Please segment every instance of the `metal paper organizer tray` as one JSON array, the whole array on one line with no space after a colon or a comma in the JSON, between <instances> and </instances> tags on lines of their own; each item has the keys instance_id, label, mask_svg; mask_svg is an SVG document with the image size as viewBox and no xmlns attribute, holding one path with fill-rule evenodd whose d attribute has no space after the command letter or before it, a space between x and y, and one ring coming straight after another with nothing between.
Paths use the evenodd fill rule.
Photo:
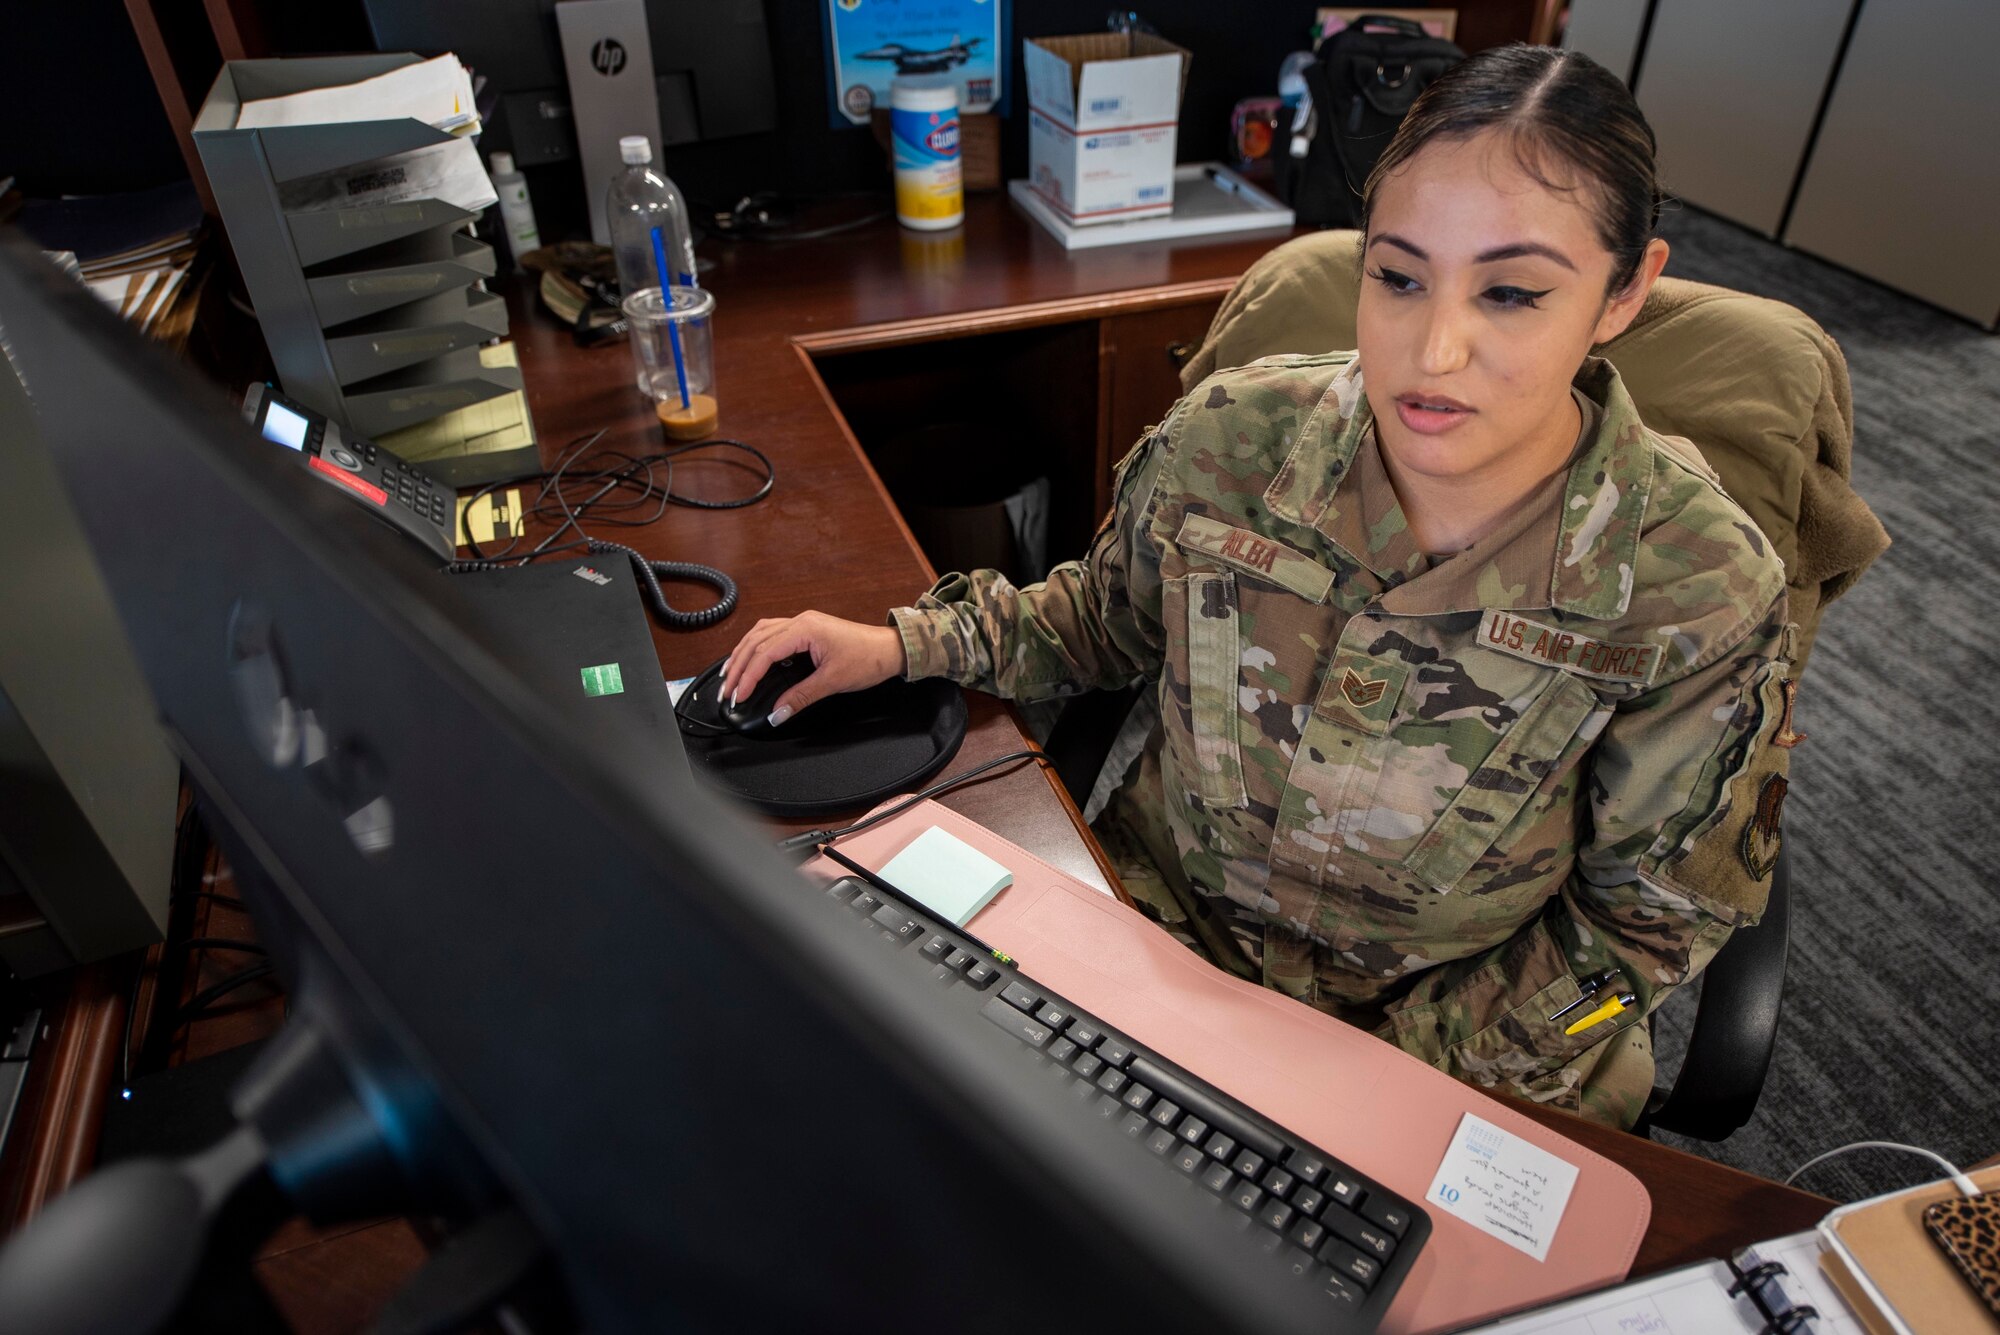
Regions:
<instances>
[{"instance_id":1,"label":"metal paper organizer tray","mask_svg":"<svg viewBox=\"0 0 2000 1335\"><path fill-rule=\"evenodd\" d=\"M359 382L466 348L473 348L507 333L507 311L502 297L465 288L445 292L345 324L326 333L326 344L338 382L349 391Z\"/></svg>"},{"instance_id":2,"label":"metal paper organizer tray","mask_svg":"<svg viewBox=\"0 0 2000 1335\"><path fill-rule=\"evenodd\" d=\"M307 271L307 285L320 325L329 328L442 293L465 288L497 271L491 247L457 231L418 234Z\"/></svg>"},{"instance_id":3,"label":"metal paper organizer tray","mask_svg":"<svg viewBox=\"0 0 2000 1335\"><path fill-rule=\"evenodd\" d=\"M482 367L477 347L463 349L347 388L344 396L356 431L365 437L377 437L472 405L522 387L519 370L513 367Z\"/></svg>"},{"instance_id":4,"label":"metal paper organizer tray","mask_svg":"<svg viewBox=\"0 0 2000 1335\"><path fill-rule=\"evenodd\" d=\"M300 266L308 267L417 234L458 227L478 216L437 199L423 199L369 207L326 209L291 212L286 215L288 229Z\"/></svg>"},{"instance_id":5,"label":"metal paper organizer tray","mask_svg":"<svg viewBox=\"0 0 2000 1335\"><path fill-rule=\"evenodd\" d=\"M504 301L475 287L497 271L493 250L463 232L472 213L433 198L359 208L286 212L279 196L282 184L450 140L452 136L411 119L238 130L236 120L245 101L356 82L418 61L411 53L225 62L197 118L193 133L284 392L362 435L378 435L522 388L518 369L480 365L478 346L508 332ZM483 455L461 483L505 479L539 466L534 447Z\"/></svg>"}]
</instances>

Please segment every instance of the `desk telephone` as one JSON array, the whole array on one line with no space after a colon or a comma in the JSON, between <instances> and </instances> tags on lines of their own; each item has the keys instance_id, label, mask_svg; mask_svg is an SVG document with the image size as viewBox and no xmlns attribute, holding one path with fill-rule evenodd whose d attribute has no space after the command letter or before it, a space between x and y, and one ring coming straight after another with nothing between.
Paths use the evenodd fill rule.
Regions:
<instances>
[{"instance_id":1,"label":"desk telephone","mask_svg":"<svg viewBox=\"0 0 2000 1335\"><path fill-rule=\"evenodd\" d=\"M457 555L452 533L456 520L455 491L424 470L366 439L346 436L336 424L262 383L250 385L243 403L242 413L269 441L295 451L312 472L447 562Z\"/></svg>"}]
</instances>

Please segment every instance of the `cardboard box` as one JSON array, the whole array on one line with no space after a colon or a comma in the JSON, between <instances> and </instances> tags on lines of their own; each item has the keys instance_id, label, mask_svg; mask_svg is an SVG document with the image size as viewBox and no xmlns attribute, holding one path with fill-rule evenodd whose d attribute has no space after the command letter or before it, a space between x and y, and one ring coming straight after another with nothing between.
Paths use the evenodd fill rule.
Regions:
<instances>
[{"instance_id":1,"label":"cardboard box","mask_svg":"<svg viewBox=\"0 0 2000 1335\"><path fill-rule=\"evenodd\" d=\"M1153 34L1107 32L1088 35L1031 39L1023 47L1030 108L1030 186L1059 214L1071 223L1086 224L1170 214L1172 206L1178 114L1191 53Z\"/></svg>"}]
</instances>

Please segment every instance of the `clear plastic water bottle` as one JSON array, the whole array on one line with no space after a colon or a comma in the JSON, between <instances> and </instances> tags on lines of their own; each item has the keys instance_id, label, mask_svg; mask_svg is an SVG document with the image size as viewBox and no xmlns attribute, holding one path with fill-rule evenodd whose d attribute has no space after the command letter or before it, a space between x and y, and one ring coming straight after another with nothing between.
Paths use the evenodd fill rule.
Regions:
<instances>
[{"instance_id":1,"label":"clear plastic water bottle","mask_svg":"<svg viewBox=\"0 0 2000 1335\"><path fill-rule=\"evenodd\" d=\"M620 287L627 296L662 284L652 239L653 228L659 227L673 286L698 286L688 208L678 188L651 164L651 145L645 136L630 136L620 139L620 151L627 168L610 184L607 197L609 228Z\"/></svg>"}]
</instances>

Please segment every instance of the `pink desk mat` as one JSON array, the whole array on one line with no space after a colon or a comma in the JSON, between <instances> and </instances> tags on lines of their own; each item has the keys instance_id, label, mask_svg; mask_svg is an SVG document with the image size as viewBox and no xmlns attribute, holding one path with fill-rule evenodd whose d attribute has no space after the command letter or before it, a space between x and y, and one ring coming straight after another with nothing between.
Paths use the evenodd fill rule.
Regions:
<instances>
[{"instance_id":1,"label":"pink desk mat","mask_svg":"<svg viewBox=\"0 0 2000 1335\"><path fill-rule=\"evenodd\" d=\"M927 801L839 844L844 855L878 869L925 829L936 824L1010 869L1015 881L973 919L968 930L1012 956L1022 973L1428 1209L1433 1235L1380 1327L1390 1335L1434 1333L1618 1282L1627 1275L1650 1219L1651 1201L1641 1182L1625 1169L1372 1036L1274 992L1234 978L1195 956L1141 915L941 805ZM1424 1202L1426 1193L1462 1116L1467 1111L1578 1166L1579 1175L1546 1259L1542 1263ZM825 883L847 873L822 857L805 869Z\"/></svg>"}]
</instances>

